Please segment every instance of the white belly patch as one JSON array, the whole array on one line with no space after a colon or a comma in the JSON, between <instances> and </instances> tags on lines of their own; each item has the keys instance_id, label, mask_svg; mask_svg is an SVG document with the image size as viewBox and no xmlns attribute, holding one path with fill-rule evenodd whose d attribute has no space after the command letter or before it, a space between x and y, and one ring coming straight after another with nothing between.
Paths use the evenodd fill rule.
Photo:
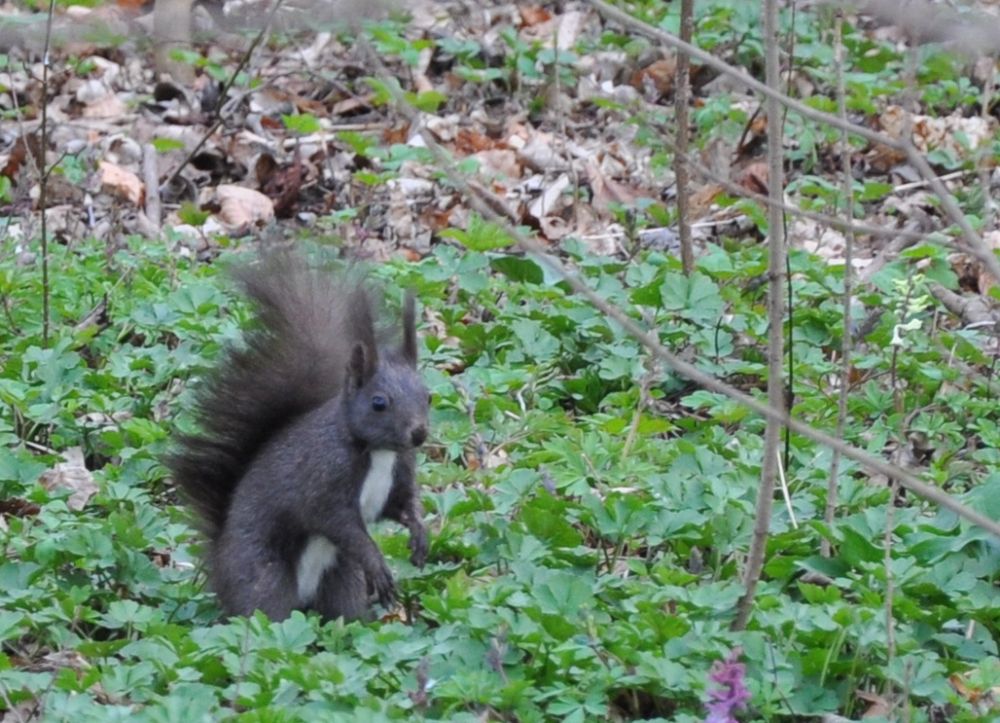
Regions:
<instances>
[{"instance_id":1,"label":"white belly patch","mask_svg":"<svg viewBox=\"0 0 1000 723\"><path fill-rule=\"evenodd\" d=\"M314 535L309 538L299 558L297 569L297 588L300 604L304 605L313 602L323 575L328 569L335 565L337 557L337 548L330 540L322 536Z\"/></svg>"},{"instance_id":2,"label":"white belly patch","mask_svg":"<svg viewBox=\"0 0 1000 723\"><path fill-rule=\"evenodd\" d=\"M392 485L393 475L397 452L389 450L378 450L371 452L370 467L362 485L359 502L362 516L366 523L373 522L381 513L387 500Z\"/></svg>"}]
</instances>

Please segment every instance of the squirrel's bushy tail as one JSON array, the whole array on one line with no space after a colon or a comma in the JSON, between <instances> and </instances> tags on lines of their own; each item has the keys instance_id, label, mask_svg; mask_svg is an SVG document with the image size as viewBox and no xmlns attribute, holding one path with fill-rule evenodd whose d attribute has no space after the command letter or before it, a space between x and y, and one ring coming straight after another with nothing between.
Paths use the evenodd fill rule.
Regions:
<instances>
[{"instance_id":1,"label":"squirrel's bushy tail","mask_svg":"<svg viewBox=\"0 0 1000 723\"><path fill-rule=\"evenodd\" d=\"M210 541L217 539L228 510L233 492L259 450L286 425L337 395L343 386L352 348L360 343L374 359L376 338L372 297L358 274L319 272L309 267L301 258L287 252L270 256L257 265L240 267L233 274L254 306L254 325L243 335L244 345L228 349L219 365L204 379L196 396L196 413L201 432L179 436L175 449L164 459L174 479L194 508Z\"/></svg>"}]
</instances>

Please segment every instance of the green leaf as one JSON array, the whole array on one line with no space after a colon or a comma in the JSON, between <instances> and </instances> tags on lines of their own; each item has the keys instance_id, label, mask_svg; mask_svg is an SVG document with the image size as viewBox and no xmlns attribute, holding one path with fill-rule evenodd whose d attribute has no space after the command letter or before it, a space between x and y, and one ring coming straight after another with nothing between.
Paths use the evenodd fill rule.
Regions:
<instances>
[{"instance_id":1,"label":"green leaf","mask_svg":"<svg viewBox=\"0 0 1000 723\"><path fill-rule=\"evenodd\" d=\"M418 93L411 101L414 106L419 110L426 113L435 113L447 100L447 96L439 91L433 90Z\"/></svg>"},{"instance_id":2,"label":"green leaf","mask_svg":"<svg viewBox=\"0 0 1000 723\"><path fill-rule=\"evenodd\" d=\"M535 262L527 258L508 255L491 258L490 263L491 267L512 280L532 284L541 284L545 279L543 269Z\"/></svg>"},{"instance_id":3,"label":"green leaf","mask_svg":"<svg viewBox=\"0 0 1000 723\"><path fill-rule=\"evenodd\" d=\"M284 126L289 130L299 135L309 135L319 133L322 129L320 122L313 114L306 113L301 114L287 115L283 114L282 119Z\"/></svg>"},{"instance_id":4,"label":"green leaf","mask_svg":"<svg viewBox=\"0 0 1000 723\"><path fill-rule=\"evenodd\" d=\"M176 150L183 150L185 146L184 142L178 139L162 137L156 137L152 139L152 144L157 153L165 153Z\"/></svg>"},{"instance_id":5,"label":"green leaf","mask_svg":"<svg viewBox=\"0 0 1000 723\"><path fill-rule=\"evenodd\" d=\"M441 232L441 237L450 238L458 241L467 248L474 251L488 251L512 245L515 241L510 238L502 227L484 220L475 213L469 215L468 227L464 230L456 229L447 229Z\"/></svg>"},{"instance_id":6,"label":"green leaf","mask_svg":"<svg viewBox=\"0 0 1000 723\"><path fill-rule=\"evenodd\" d=\"M202 227L211 215L211 211L202 210L195 204L186 200L178 211L178 217L182 222L195 227Z\"/></svg>"}]
</instances>

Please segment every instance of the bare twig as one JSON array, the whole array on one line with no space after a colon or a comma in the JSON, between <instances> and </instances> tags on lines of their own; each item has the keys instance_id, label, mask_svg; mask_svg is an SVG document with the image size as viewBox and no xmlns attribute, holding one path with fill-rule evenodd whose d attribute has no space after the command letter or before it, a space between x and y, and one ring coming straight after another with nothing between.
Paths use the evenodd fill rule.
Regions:
<instances>
[{"instance_id":1,"label":"bare twig","mask_svg":"<svg viewBox=\"0 0 1000 723\"><path fill-rule=\"evenodd\" d=\"M791 492L789 488L781 455L777 454L777 474L778 480L789 518L790 523L793 529L798 529L799 525L793 507L791 497Z\"/></svg>"},{"instance_id":2,"label":"bare twig","mask_svg":"<svg viewBox=\"0 0 1000 723\"><path fill-rule=\"evenodd\" d=\"M145 214L148 220L159 230L161 223L161 201L159 189L157 155L154 146L150 143L143 144L142 168L146 194L145 205Z\"/></svg>"},{"instance_id":3,"label":"bare twig","mask_svg":"<svg viewBox=\"0 0 1000 723\"><path fill-rule=\"evenodd\" d=\"M768 371L767 390L769 408L785 411L785 390L783 369L786 261L784 229L784 216L779 206L773 204L769 210L768 224L769 278L768 305ZM744 593L737 607L737 613L732 625L732 630L744 630L750 617L756 590L763 567L770 527L782 424L771 417L767 422L762 453L760 485L758 489L753 534L744 573ZM784 190L782 109L778 95L769 95L766 100L768 159L768 195L773 200L782 201ZM778 13L777 0L764 0L764 30L765 70L768 87L777 89L781 81L778 34Z\"/></svg>"},{"instance_id":4,"label":"bare twig","mask_svg":"<svg viewBox=\"0 0 1000 723\"><path fill-rule=\"evenodd\" d=\"M845 260L843 285L841 362L836 429L835 434L838 438L843 438L846 423L848 395L850 383L850 364L852 344L851 316L853 284L853 250L855 238L852 229L845 232ZM846 90L844 68L843 13L838 9L835 24L835 62L838 109L839 116L846 121ZM845 216L850 219L854 216L853 182L850 138L846 131L841 132L841 182L845 205ZM828 480L824 519L828 528L832 527L836 514L841 456L837 451L833 451ZM825 536L821 541L821 555L828 557L831 553L830 540Z\"/></svg>"},{"instance_id":5,"label":"bare twig","mask_svg":"<svg viewBox=\"0 0 1000 723\"><path fill-rule=\"evenodd\" d=\"M884 612L885 620L887 666L893 666L896 654L895 621L894 615L895 575L892 564L892 547L895 525L895 506L899 493L898 480L891 479L889 484L890 494L886 510L885 527L883 533L883 568L885 579ZM916 76L918 61L918 51L912 46L906 56L904 71L904 112L902 138L910 138L912 133L912 111L916 105ZM892 356L893 384L893 393L896 398L896 410L903 411L902 389L895 381L900 345L894 343ZM911 276L899 321L899 328L904 328L910 314L910 302L915 292L916 281ZM895 694L896 684L888 677L886 696L889 706L888 717L894 720L898 699ZM908 418L901 415L897 435L900 451L904 450L907 443Z\"/></svg>"},{"instance_id":6,"label":"bare twig","mask_svg":"<svg viewBox=\"0 0 1000 723\"><path fill-rule=\"evenodd\" d=\"M978 176L983 201L982 228L992 228L995 220L997 204L990 191L990 169L994 161L994 157L989 145L985 145L977 149L976 162L976 172ZM984 124L988 126L992 122L993 99L996 88L996 70L992 66L988 73L988 77L984 80L981 98L981 118Z\"/></svg>"},{"instance_id":7,"label":"bare twig","mask_svg":"<svg viewBox=\"0 0 1000 723\"><path fill-rule=\"evenodd\" d=\"M43 55L41 106L41 146L38 163L40 176L39 183L39 204L41 215L40 235L43 296L42 340L44 346L48 347L51 315L50 304L49 259L47 224L48 179L49 170L45 163L48 145L48 83L51 60L50 55L50 47L55 4L55 0L50 0L47 13L45 41Z\"/></svg>"},{"instance_id":8,"label":"bare twig","mask_svg":"<svg viewBox=\"0 0 1000 723\"><path fill-rule=\"evenodd\" d=\"M688 54L678 53L676 69L675 98L676 138L676 150L674 161L677 195L678 229L683 271L688 276L694 271L694 258L690 222L690 205L689 201L690 185L689 171L687 163L690 131L689 124L690 62ZM680 13L680 37L684 42L691 43L693 35L693 8L694 0L681 0Z\"/></svg>"}]
</instances>

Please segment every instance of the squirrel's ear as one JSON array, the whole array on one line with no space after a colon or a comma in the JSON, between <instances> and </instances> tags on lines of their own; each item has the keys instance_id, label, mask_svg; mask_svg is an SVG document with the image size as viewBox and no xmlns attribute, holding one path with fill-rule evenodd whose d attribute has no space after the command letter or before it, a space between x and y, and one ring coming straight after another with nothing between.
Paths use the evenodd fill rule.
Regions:
<instances>
[{"instance_id":1,"label":"squirrel's ear","mask_svg":"<svg viewBox=\"0 0 1000 723\"><path fill-rule=\"evenodd\" d=\"M348 384L357 390L364 385L367 376L366 369L366 355L364 346L358 343L353 346L348 366Z\"/></svg>"},{"instance_id":2,"label":"squirrel's ear","mask_svg":"<svg viewBox=\"0 0 1000 723\"><path fill-rule=\"evenodd\" d=\"M415 299L412 291L408 291L405 297L403 309L403 334L402 355L406 361L415 367L417 362L417 340L415 326Z\"/></svg>"}]
</instances>

